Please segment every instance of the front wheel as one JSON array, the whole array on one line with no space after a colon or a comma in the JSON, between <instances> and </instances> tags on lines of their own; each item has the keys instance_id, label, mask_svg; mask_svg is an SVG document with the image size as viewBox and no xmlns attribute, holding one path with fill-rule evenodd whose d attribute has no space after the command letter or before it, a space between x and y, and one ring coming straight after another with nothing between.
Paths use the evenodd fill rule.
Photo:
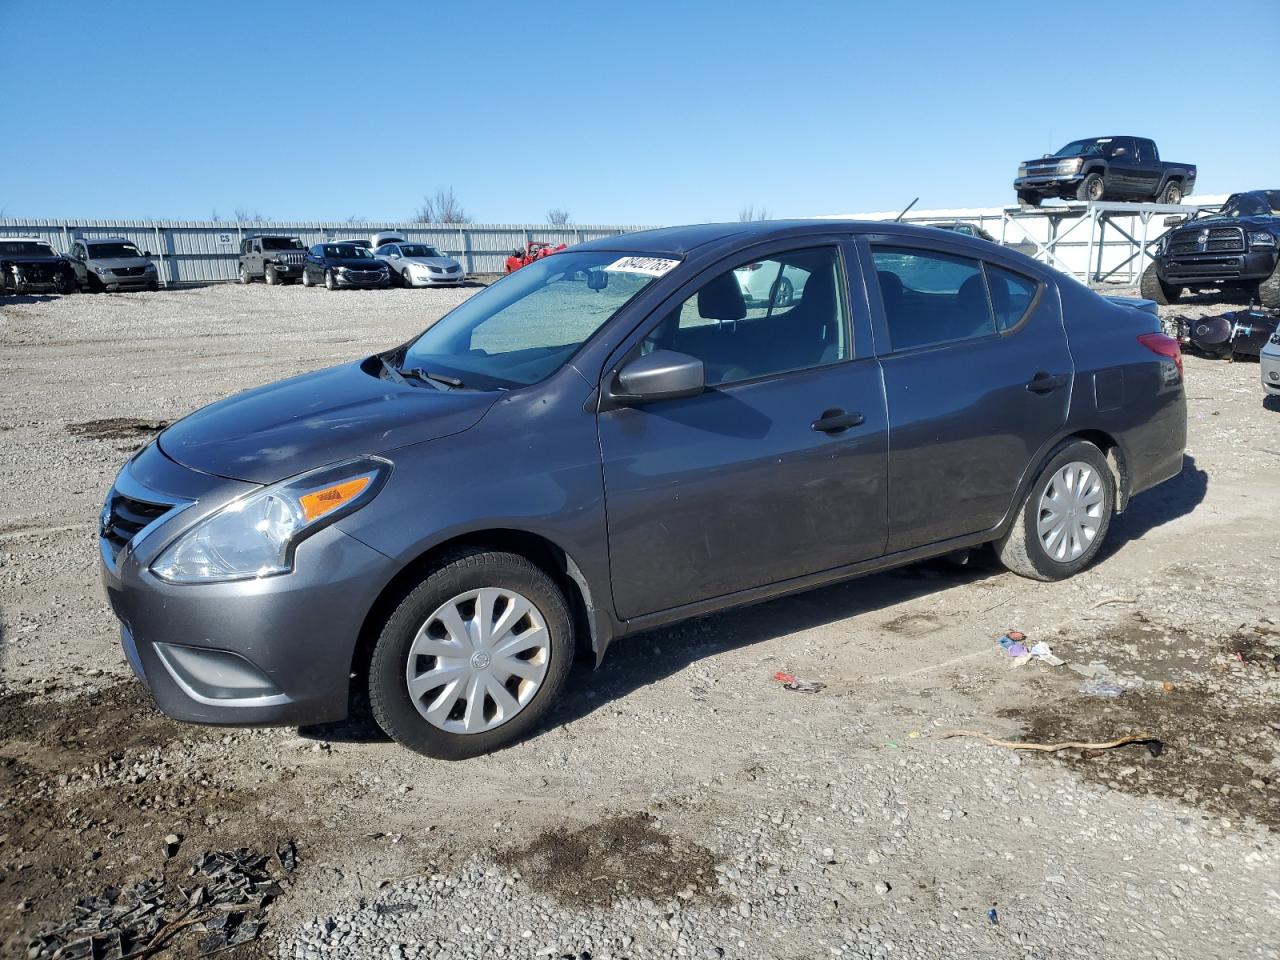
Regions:
<instances>
[{"instance_id":1,"label":"front wheel","mask_svg":"<svg viewBox=\"0 0 1280 960\"><path fill-rule=\"evenodd\" d=\"M1280 261L1278 261L1270 276L1258 284L1258 298L1261 305L1268 309L1280 309Z\"/></svg>"},{"instance_id":2,"label":"front wheel","mask_svg":"<svg viewBox=\"0 0 1280 960\"><path fill-rule=\"evenodd\" d=\"M1043 199L1040 194L1030 191L1018 191L1017 194L1019 205L1035 208L1039 207Z\"/></svg>"},{"instance_id":3,"label":"front wheel","mask_svg":"<svg viewBox=\"0 0 1280 960\"><path fill-rule=\"evenodd\" d=\"M264 275L266 285L277 285L279 282L279 277L275 266L268 264L265 268Z\"/></svg>"},{"instance_id":4,"label":"front wheel","mask_svg":"<svg viewBox=\"0 0 1280 960\"><path fill-rule=\"evenodd\" d=\"M1184 288L1166 283L1159 277L1156 264L1152 263L1144 270L1140 282L1140 292L1143 297L1151 300L1161 305L1169 305L1177 302L1182 296Z\"/></svg>"},{"instance_id":5,"label":"front wheel","mask_svg":"<svg viewBox=\"0 0 1280 960\"><path fill-rule=\"evenodd\" d=\"M330 291L338 290L336 278L331 270L326 269L324 275L324 283L326 288Z\"/></svg>"},{"instance_id":6,"label":"front wheel","mask_svg":"<svg viewBox=\"0 0 1280 960\"><path fill-rule=\"evenodd\" d=\"M78 290L78 282L73 272L67 271L58 274L55 280L55 292L64 295L70 294Z\"/></svg>"},{"instance_id":7,"label":"front wheel","mask_svg":"<svg viewBox=\"0 0 1280 960\"><path fill-rule=\"evenodd\" d=\"M397 742L417 752L442 759L462 759L501 748L525 736L542 720L566 684L574 653L573 623L563 593L545 572L521 555L474 548L453 555L426 575L388 618L375 645L369 671L370 702L376 722Z\"/></svg>"},{"instance_id":8,"label":"front wheel","mask_svg":"<svg viewBox=\"0 0 1280 960\"><path fill-rule=\"evenodd\" d=\"M1082 181L1077 190L1077 199L1081 201L1101 201L1105 191L1105 184L1102 176L1097 173L1091 173Z\"/></svg>"},{"instance_id":9,"label":"front wheel","mask_svg":"<svg viewBox=\"0 0 1280 960\"><path fill-rule=\"evenodd\" d=\"M1093 444L1083 441L1071 441L1060 446L1037 477L1008 532L995 544L1000 560L1011 571L1025 577L1045 581L1064 580L1085 568L1097 555L1108 531L1115 500L1114 476L1102 452Z\"/></svg>"},{"instance_id":10,"label":"front wheel","mask_svg":"<svg viewBox=\"0 0 1280 960\"><path fill-rule=\"evenodd\" d=\"M302 285L309 288L314 285L308 270L304 268L302 272L301 279Z\"/></svg>"}]
</instances>

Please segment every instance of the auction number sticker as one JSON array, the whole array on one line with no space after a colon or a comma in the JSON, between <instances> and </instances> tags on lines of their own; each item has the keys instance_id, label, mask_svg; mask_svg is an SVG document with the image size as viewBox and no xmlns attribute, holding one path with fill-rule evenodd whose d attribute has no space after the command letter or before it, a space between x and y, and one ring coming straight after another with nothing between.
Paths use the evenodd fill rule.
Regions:
<instances>
[{"instance_id":1,"label":"auction number sticker","mask_svg":"<svg viewBox=\"0 0 1280 960\"><path fill-rule=\"evenodd\" d=\"M635 273L657 277L663 276L679 264L680 260L653 257L637 256L627 256L619 259L604 268L605 272L618 272Z\"/></svg>"}]
</instances>

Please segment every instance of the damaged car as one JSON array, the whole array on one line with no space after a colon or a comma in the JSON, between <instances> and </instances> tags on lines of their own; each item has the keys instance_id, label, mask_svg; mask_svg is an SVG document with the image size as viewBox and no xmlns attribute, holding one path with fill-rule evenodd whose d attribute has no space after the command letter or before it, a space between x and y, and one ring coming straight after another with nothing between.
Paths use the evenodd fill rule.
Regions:
<instances>
[{"instance_id":1,"label":"damaged car","mask_svg":"<svg viewBox=\"0 0 1280 960\"><path fill-rule=\"evenodd\" d=\"M1190 219L1171 218L1165 222L1174 227L1157 241L1154 258L1141 277L1141 295L1163 305L1177 303L1185 293L1211 293L1232 303L1255 299L1266 309L1280 309L1280 190L1258 190L1232 194L1218 211L1202 210Z\"/></svg>"},{"instance_id":2,"label":"damaged car","mask_svg":"<svg viewBox=\"0 0 1280 960\"><path fill-rule=\"evenodd\" d=\"M1060 581L1090 567L1106 544L1113 519L1134 497L1182 472L1187 422L1181 351L1146 308L1106 299L1048 266L988 242L911 224L821 220L710 224L652 230L594 240L534 261L471 297L402 345L223 399L168 427L124 465L106 495L97 524L102 576L128 663L167 715L190 722L235 725L310 724L343 719L356 703L368 703L379 726L404 747L451 760L495 750L538 730L567 684L576 656L599 663L614 642L643 631L941 555L987 549L1019 576ZM740 271L754 263L763 276L794 278L787 302L777 281L745 292Z\"/></svg>"},{"instance_id":3,"label":"damaged car","mask_svg":"<svg viewBox=\"0 0 1280 960\"><path fill-rule=\"evenodd\" d=\"M57 253L47 241L34 237L0 238L0 294L54 293L65 294L75 292L78 286L72 263L65 257Z\"/></svg>"}]
</instances>

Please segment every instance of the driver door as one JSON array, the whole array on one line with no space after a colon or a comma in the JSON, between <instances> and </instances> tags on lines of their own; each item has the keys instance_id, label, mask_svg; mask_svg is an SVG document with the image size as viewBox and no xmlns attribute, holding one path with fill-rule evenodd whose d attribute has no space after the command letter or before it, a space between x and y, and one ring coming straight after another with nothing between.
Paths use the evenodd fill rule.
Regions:
<instances>
[{"instance_id":1,"label":"driver door","mask_svg":"<svg viewBox=\"0 0 1280 960\"><path fill-rule=\"evenodd\" d=\"M811 574L880 555L887 537L887 431L881 379L861 301L852 321L842 246L810 244L720 264L675 294L605 372L611 378L626 361L653 350L673 350L703 360L707 389L698 396L600 411L597 423L603 462L613 597L619 617L630 619Z\"/></svg>"}]
</instances>

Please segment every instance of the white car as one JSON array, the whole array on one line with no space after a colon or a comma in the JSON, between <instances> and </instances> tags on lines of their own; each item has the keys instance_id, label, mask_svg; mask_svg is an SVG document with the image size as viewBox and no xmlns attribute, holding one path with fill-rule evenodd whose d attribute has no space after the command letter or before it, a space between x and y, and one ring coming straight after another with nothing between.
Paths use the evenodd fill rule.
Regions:
<instances>
[{"instance_id":1,"label":"white car","mask_svg":"<svg viewBox=\"0 0 1280 960\"><path fill-rule=\"evenodd\" d=\"M1271 336L1260 352L1259 358L1261 373L1261 380L1266 396L1280 398L1280 328Z\"/></svg>"},{"instance_id":2,"label":"white car","mask_svg":"<svg viewBox=\"0 0 1280 960\"><path fill-rule=\"evenodd\" d=\"M772 298L774 308L786 308L802 297L804 286L808 276L807 271L772 260L765 260L748 264L733 271L748 307L768 306ZM774 296L775 282L777 288Z\"/></svg>"},{"instance_id":3,"label":"white car","mask_svg":"<svg viewBox=\"0 0 1280 960\"><path fill-rule=\"evenodd\" d=\"M407 242L407 238L401 233L394 231L385 231L373 234L371 240L372 250L375 250L385 245L393 243L403 243Z\"/></svg>"},{"instance_id":4,"label":"white car","mask_svg":"<svg viewBox=\"0 0 1280 960\"><path fill-rule=\"evenodd\" d=\"M456 259L441 254L436 248L428 244L413 242L391 242L378 247L375 256L387 264L391 271L393 282L398 280L401 286L420 287L455 285L468 281L467 272Z\"/></svg>"}]
</instances>

